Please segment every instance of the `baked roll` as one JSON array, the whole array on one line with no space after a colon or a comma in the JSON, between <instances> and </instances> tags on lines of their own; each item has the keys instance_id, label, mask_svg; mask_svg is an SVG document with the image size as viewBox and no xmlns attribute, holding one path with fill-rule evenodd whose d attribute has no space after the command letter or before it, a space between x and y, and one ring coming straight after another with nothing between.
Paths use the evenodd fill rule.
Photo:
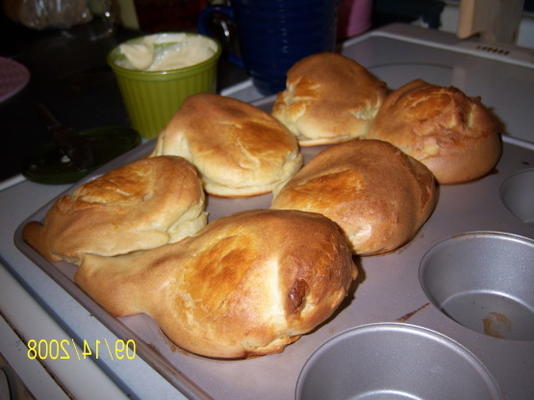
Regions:
<instances>
[{"instance_id":1,"label":"baked roll","mask_svg":"<svg viewBox=\"0 0 534 400\"><path fill-rule=\"evenodd\" d=\"M159 134L153 155L177 155L186 158L196 166L201 174L205 189L210 194L225 197L241 197L257 195L270 192L274 186L290 178L302 166L302 157L297 142L293 136L281 123L265 112L249 104L231 98L213 94L198 94L188 97L164 130Z\"/></svg>"},{"instance_id":2,"label":"baked roll","mask_svg":"<svg viewBox=\"0 0 534 400\"><path fill-rule=\"evenodd\" d=\"M482 177L494 167L500 157L502 145L499 136L501 125L492 112L481 103L480 98L469 97L455 87L442 87L430 84L422 80L414 80L394 91L388 96L374 121L368 137L389 142L427 166L441 184L450 184L466 182Z\"/></svg>"},{"instance_id":3,"label":"baked roll","mask_svg":"<svg viewBox=\"0 0 534 400\"><path fill-rule=\"evenodd\" d=\"M367 132L386 95L386 85L355 61L336 53L320 53L305 58L298 62L288 71L285 91L278 93L271 113L289 128L297 138L301 146L308 146L337 143L357 137L363 137Z\"/></svg>"},{"instance_id":4,"label":"baked roll","mask_svg":"<svg viewBox=\"0 0 534 400\"><path fill-rule=\"evenodd\" d=\"M302 335L310 331L331 316L346 296L357 272L349 246L338 226L321 215L296 211L266 210L256 210L243 212L215 220L194 236L175 243L153 249L115 257L85 255L74 281L96 301L115 317L145 313L154 319L168 338L181 348L204 356L222 358L240 358L279 352Z\"/></svg>"},{"instance_id":5,"label":"baked roll","mask_svg":"<svg viewBox=\"0 0 534 400\"><path fill-rule=\"evenodd\" d=\"M109 172L80 186L70 194L60 197L48 211L42 223L34 221L27 224L23 231L23 238L47 259L53 261L65 260L77 264L84 253L96 254L106 256L112 256L160 246L178 240L195 233L207 223L207 214L205 210L205 198L201 181L195 168L183 158L170 156L139 160Z\"/></svg>"},{"instance_id":6,"label":"baked roll","mask_svg":"<svg viewBox=\"0 0 534 400\"><path fill-rule=\"evenodd\" d=\"M293 209L321 213L339 224L349 240L355 253L363 256L380 254L392 251L411 240L430 215L436 203L437 197L436 186L431 172L422 164L406 155L389 143L373 140L355 140L331 146L314 157L289 181L274 195L272 209Z\"/></svg>"}]
</instances>

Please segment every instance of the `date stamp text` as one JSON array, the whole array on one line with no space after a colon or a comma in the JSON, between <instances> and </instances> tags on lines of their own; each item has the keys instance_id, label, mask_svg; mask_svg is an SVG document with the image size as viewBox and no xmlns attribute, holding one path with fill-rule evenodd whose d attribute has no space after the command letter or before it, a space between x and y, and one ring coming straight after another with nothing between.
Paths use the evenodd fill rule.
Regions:
<instances>
[{"instance_id":1,"label":"date stamp text","mask_svg":"<svg viewBox=\"0 0 534 400\"><path fill-rule=\"evenodd\" d=\"M93 341L86 340L82 340L79 346L73 338L69 339L31 339L27 341L27 357L30 359L37 359L41 360L50 359L54 360L59 359L68 359L75 358L80 360L88 358L93 358L97 360L102 357L108 357L112 360L134 359L136 356L136 344L135 340L131 339L126 340L118 339L111 341L106 339L102 340L97 339Z\"/></svg>"}]
</instances>

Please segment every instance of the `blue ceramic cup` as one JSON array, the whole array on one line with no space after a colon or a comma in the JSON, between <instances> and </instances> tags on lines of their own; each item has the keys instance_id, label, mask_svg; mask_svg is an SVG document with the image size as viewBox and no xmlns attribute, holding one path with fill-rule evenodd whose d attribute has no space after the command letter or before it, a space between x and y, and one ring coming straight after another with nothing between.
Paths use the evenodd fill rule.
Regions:
<instances>
[{"instance_id":1,"label":"blue ceramic cup","mask_svg":"<svg viewBox=\"0 0 534 400\"><path fill-rule=\"evenodd\" d=\"M289 68L302 58L315 53L335 50L336 40L337 0L231 0L231 6L210 6L200 13L198 28L200 33L213 36L209 26L214 14L223 15L235 24L240 55L230 54L229 59L238 65L242 64L259 92L265 95L277 93L285 88L286 74Z\"/></svg>"}]
</instances>

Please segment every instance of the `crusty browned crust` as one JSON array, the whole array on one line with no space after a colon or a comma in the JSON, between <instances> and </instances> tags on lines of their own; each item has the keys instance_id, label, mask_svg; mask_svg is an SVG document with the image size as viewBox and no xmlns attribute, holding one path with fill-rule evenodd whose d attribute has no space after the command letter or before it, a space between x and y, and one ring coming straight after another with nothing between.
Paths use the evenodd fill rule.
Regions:
<instances>
[{"instance_id":1,"label":"crusty browned crust","mask_svg":"<svg viewBox=\"0 0 534 400\"><path fill-rule=\"evenodd\" d=\"M297 141L284 125L267 113L247 103L231 98L213 94L199 94L188 97L159 136L153 155L177 155L186 158L198 168L204 182L205 189L208 193L224 197L245 197L270 192L274 186L292 176L303 164Z\"/></svg>"},{"instance_id":2,"label":"crusty browned crust","mask_svg":"<svg viewBox=\"0 0 534 400\"><path fill-rule=\"evenodd\" d=\"M87 253L109 256L160 246L169 242L175 241L195 232L206 224L205 199L201 181L195 168L183 158L170 156L140 160L109 172L80 186L73 192L58 199L46 215L43 223L35 221L27 224L23 232L24 239L44 256L52 261L65 260L77 263L82 254Z\"/></svg>"},{"instance_id":3,"label":"crusty browned crust","mask_svg":"<svg viewBox=\"0 0 534 400\"><path fill-rule=\"evenodd\" d=\"M327 319L346 296L350 286L357 273L349 246L338 226L328 219L318 214L279 210L256 210L243 212L219 219L209 224L195 236L158 248L115 257L86 255L75 276L76 283L114 316L124 316L143 312L153 317L167 336L177 345L189 351L205 356L223 358L239 358L278 352Z\"/></svg>"},{"instance_id":4,"label":"crusty browned crust","mask_svg":"<svg viewBox=\"0 0 534 400\"><path fill-rule=\"evenodd\" d=\"M370 123L375 116L386 95L386 85L355 61L336 53L320 53L305 58L298 62L288 71L286 89L277 95L272 114L289 128L296 136L302 146L307 146L336 143L363 136L367 133Z\"/></svg>"},{"instance_id":5,"label":"crusty browned crust","mask_svg":"<svg viewBox=\"0 0 534 400\"><path fill-rule=\"evenodd\" d=\"M433 176L425 166L386 142L355 139L349 142L334 145L318 154L295 175L274 197L272 207L279 209L299 209L323 214L339 224L352 244L353 251L360 255L373 255L392 251L412 239L415 234L430 215L436 203L437 191Z\"/></svg>"},{"instance_id":6,"label":"crusty browned crust","mask_svg":"<svg viewBox=\"0 0 534 400\"><path fill-rule=\"evenodd\" d=\"M428 167L440 183L445 184L460 183L476 179L488 173L494 166L500 157L502 144L499 137L500 123L490 110L483 105L479 98L468 97L456 87L442 87L430 84L422 80L414 80L394 91L388 96L374 121L367 137L390 142Z\"/></svg>"}]
</instances>

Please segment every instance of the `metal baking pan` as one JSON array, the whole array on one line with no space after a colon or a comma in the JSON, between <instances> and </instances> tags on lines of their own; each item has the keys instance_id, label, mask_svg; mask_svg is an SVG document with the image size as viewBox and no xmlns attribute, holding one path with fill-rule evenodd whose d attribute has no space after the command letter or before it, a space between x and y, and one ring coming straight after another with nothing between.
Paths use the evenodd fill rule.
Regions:
<instances>
[{"instance_id":1,"label":"metal baking pan","mask_svg":"<svg viewBox=\"0 0 534 400\"><path fill-rule=\"evenodd\" d=\"M168 341L151 319L141 315L117 319L110 316L78 288L72 281L76 266L63 262L49 263L21 240L21 228L28 220L42 220L50 204L36 211L16 230L15 241L18 248L59 283L119 337L136 340L139 355L191 398L239 399L283 399L292 398L296 381L304 362L317 347L330 337L350 328L364 324L389 321L407 322L435 330L459 342L477 356L499 383L509 399L531 399L534 387L531 377L534 366L534 289L534 240L534 223L519 213L514 214L502 199L514 195L518 188L510 184L518 175L530 175L531 183L521 184L521 188L529 189L534 183L534 169L525 167L534 164L534 151L504 142L503 156L493 174L473 183L440 187L440 198L435 212L413 241L389 255L360 258L359 262L364 276L354 293L329 322L285 349L284 353L247 360L231 361L213 360L187 354ZM208 198L208 211L212 220L239 210L270 207L271 195L266 195L245 199ZM142 157L152 149L154 143L150 142L109 164L95 175ZM303 148L307 160L322 148ZM469 277L471 286L459 288L454 285L465 284ZM484 320L493 322L494 327L484 328ZM534 196L528 202L534 206Z\"/></svg>"},{"instance_id":2,"label":"metal baking pan","mask_svg":"<svg viewBox=\"0 0 534 400\"><path fill-rule=\"evenodd\" d=\"M509 400L532 400L534 391L534 277L534 145L509 136L503 136L503 154L496 168L487 176L471 183L441 187L437 206L431 217L410 243L390 254L357 259L361 273L356 289L328 322L287 347L282 353L245 360L214 360L186 353L171 343L150 318L140 315L117 319L112 317L75 285L72 280L76 266L63 262L49 263L21 239L22 226L30 220L42 220L51 202L38 209L21 224L15 233L15 245L40 268L46 272L120 338L136 340L139 355L188 397L195 399L293 399L296 395L297 381L308 358L331 339L362 326L392 323L417 331L411 338L416 341L421 330L442 338L460 348L485 371L498 388L493 393ZM411 42L371 35L344 48L346 53L372 68L375 55L385 53L384 40L392 40L395 54L402 55L404 46L421 46ZM245 209L269 208L272 195L236 199L208 198L208 212L211 220ZM155 141L150 141L104 166L85 180L139 158L151 151ZM411 361L405 365L408 372L422 353L416 344L405 356ZM370 376L364 366L354 368L352 376L355 381ZM306 161L318 153L323 147L302 148ZM253 103L269 112L273 100L268 98ZM417 73L408 68L405 76L395 76L397 83L411 79ZM386 81L394 68L377 63ZM436 381L435 390L442 399L447 386ZM421 68L421 75L430 74L439 73L429 64ZM340 354L357 359L359 352L348 349ZM385 354L382 365L395 361L395 354ZM380 52L367 41L379 38ZM435 352L435 366L439 370L440 351ZM385 386L385 393L397 393L395 388ZM494 104L495 109L505 111L506 105ZM411 373L416 379L418 373L415 367ZM511 116L497 113L507 121Z\"/></svg>"}]
</instances>

